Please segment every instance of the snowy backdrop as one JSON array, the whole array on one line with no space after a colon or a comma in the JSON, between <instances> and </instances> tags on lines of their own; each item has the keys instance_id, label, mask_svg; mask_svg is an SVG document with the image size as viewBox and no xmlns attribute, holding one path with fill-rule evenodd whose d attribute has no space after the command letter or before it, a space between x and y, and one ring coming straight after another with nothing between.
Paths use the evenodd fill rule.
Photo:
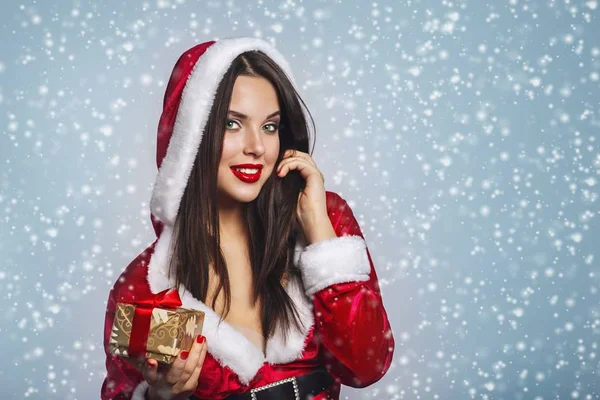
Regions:
<instances>
[{"instance_id":1,"label":"snowy backdrop","mask_svg":"<svg viewBox=\"0 0 600 400\"><path fill-rule=\"evenodd\" d=\"M223 37L247 35L269 39L288 59L318 128L314 158L326 177L326 189L338 192L350 203L361 225L380 276L384 298L396 339L395 360L386 376L375 385L361 390L343 387L341 399L600 399L600 229L599 225L600 135L600 6L597 0L513 0L253 1L229 0L73 1L1 1L0 6L0 351L0 399L95 399L105 374L102 341L105 304L109 290L123 268L154 239L148 205L155 176L155 134L166 82L178 55L196 43Z\"/></svg>"}]
</instances>

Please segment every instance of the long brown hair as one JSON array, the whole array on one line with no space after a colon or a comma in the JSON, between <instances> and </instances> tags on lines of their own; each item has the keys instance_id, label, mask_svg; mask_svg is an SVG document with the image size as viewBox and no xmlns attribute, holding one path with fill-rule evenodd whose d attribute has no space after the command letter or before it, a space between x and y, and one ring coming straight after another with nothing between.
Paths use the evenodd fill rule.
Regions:
<instances>
[{"instance_id":1,"label":"long brown hair","mask_svg":"<svg viewBox=\"0 0 600 400\"><path fill-rule=\"evenodd\" d=\"M218 205L217 196L217 176L229 106L235 81L241 75L266 78L274 87L277 94L281 117L279 128L280 150L276 166L281 161L283 153L288 149L296 149L307 153L309 149L309 126L302 110L305 108L315 133L314 122L305 104L282 69L261 51L250 51L239 55L232 63L219 84L192 171L180 205L174 228L174 246L170 272L175 274L176 286L182 284L197 299L206 302L209 279L209 263L213 265L218 284L211 306L214 310L219 291L224 290L225 300L224 313L219 320L220 324L230 311L231 301L230 283L226 263L220 245ZM305 183L298 171L292 170L282 179L276 176L276 167L255 200L247 204L245 219L248 229L253 282L253 304L260 299L263 336L268 340L279 324L285 333L284 341L292 324L299 330L301 322L292 301L282 285L284 275L290 279L298 277L300 272L294 265L294 246L296 239L296 211L298 196Z\"/></svg>"}]
</instances>

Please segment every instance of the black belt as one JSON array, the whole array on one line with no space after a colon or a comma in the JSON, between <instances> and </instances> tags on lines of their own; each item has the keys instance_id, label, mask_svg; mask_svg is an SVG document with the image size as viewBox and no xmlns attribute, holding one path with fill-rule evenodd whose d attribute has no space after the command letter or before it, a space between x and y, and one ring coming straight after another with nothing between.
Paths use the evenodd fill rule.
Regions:
<instances>
[{"instance_id":1,"label":"black belt","mask_svg":"<svg viewBox=\"0 0 600 400\"><path fill-rule=\"evenodd\" d=\"M263 386L252 389L244 393L227 396L226 400L306 400L309 395L314 396L326 390L334 381L332 376L324 369L319 369L309 373L299 376L292 377Z\"/></svg>"}]
</instances>

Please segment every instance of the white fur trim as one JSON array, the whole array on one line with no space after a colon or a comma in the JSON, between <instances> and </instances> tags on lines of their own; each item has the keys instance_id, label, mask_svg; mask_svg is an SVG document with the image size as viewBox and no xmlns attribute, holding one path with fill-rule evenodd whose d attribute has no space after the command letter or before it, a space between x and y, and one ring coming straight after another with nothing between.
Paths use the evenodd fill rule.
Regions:
<instances>
[{"instance_id":1,"label":"white fur trim","mask_svg":"<svg viewBox=\"0 0 600 400\"><path fill-rule=\"evenodd\" d=\"M200 301L196 299L188 292L184 289L180 290L183 307L196 309L205 312L205 317L202 334L207 338L208 350L221 365L226 366L233 370L238 376L242 384L247 384L255 375L264 362L264 358L261 350L250 341L239 331L225 321L218 326L219 316L210 308Z\"/></svg>"},{"instance_id":2,"label":"white fur trim","mask_svg":"<svg viewBox=\"0 0 600 400\"><path fill-rule=\"evenodd\" d=\"M148 388L149 388L149 384L144 380L139 384L137 385L132 395L131 400L146 400L146 399L145 395Z\"/></svg>"},{"instance_id":3,"label":"white fur trim","mask_svg":"<svg viewBox=\"0 0 600 400\"><path fill-rule=\"evenodd\" d=\"M266 352L266 361L272 364L283 364L291 362L300 358L304 349L304 343L310 329L314 324L313 305L304 294L304 288L300 279L289 280L286 290L292 300L299 315L299 319L303 326L301 331L293 330L289 331L286 344L283 340L285 334L280 326L277 327L274 336L267 341Z\"/></svg>"},{"instance_id":4,"label":"white fur trim","mask_svg":"<svg viewBox=\"0 0 600 400\"><path fill-rule=\"evenodd\" d=\"M370 265L366 250L366 245L363 237L354 236L343 236L325 240L309 245L302 253L300 257L300 266L307 297L335 283L369 280Z\"/></svg>"},{"instance_id":5,"label":"white fur trim","mask_svg":"<svg viewBox=\"0 0 600 400\"><path fill-rule=\"evenodd\" d=\"M243 334L224 320L218 326L219 316L212 309L191 295L185 288L181 287L179 292L183 307L196 309L205 312L205 318L203 328L203 335L207 338L208 352L223 366L227 366L238 375L240 382L245 385L249 383L263 364L267 362L274 364L282 364L290 362L300 357L304 349L304 343L309 332L314 323L312 302L305 296L301 278L289 280L286 290L298 311L303 327L301 331L293 330L288 333L287 344L283 343L283 332L278 326L274 335L266 343L266 358L261 350ZM157 242L149 263L147 277L151 292L156 294L175 285L174 279L168 276L168 262L172 254L171 242L172 230L171 226L165 226ZM302 239L297 241L295 259L299 259L297 253L303 251Z\"/></svg>"},{"instance_id":6,"label":"white fur trim","mask_svg":"<svg viewBox=\"0 0 600 400\"><path fill-rule=\"evenodd\" d=\"M174 287L171 283L171 281L168 276L168 268L172 255L172 250L171 240L173 233L173 228L169 225L164 225L163 229L155 245L154 250L149 262L147 279L152 293L157 293L170 288Z\"/></svg>"},{"instance_id":7,"label":"white fur trim","mask_svg":"<svg viewBox=\"0 0 600 400\"><path fill-rule=\"evenodd\" d=\"M268 42L262 39L241 37L221 39L209 47L196 63L184 87L171 138L156 179L150 204L152 214L164 223L173 225L191 172L214 99L216 90L222 78L234 59L243 52L254 50L260 50L266 54L284 70L291 82L295 85L291 70L287 62L280 52Z\"/></svg>"}]
</instances>

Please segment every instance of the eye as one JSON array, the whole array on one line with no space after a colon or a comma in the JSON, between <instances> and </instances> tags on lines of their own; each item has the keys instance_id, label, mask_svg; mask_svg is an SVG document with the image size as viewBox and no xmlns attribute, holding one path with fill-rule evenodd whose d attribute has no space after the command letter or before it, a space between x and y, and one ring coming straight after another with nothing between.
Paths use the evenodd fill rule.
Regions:
<instances>
[{"instance_id":1,"label":"eye","mask_svg":"<svg viewBox=\"0 0 600 400\"><path fill-rule=\"evenodd\" d=\"M232 123L237 124L239 127L239 123L238 125L237 121L231 120L227 120L226 123L226 129L233 129L233 127L231 127L227 124Z\"/></svg>"},{"instance_id":2,"label":"eye","mask_svg":"<svg viewBox=\"0 0 600 400\"><path fill-rule=\"evenodd\" d=\"M271 127L272 128L268 131L271 132L275 132L277 131L279 127L278 125L274 123L271 123L264 126L269 127Z\"/></svg>"}]
</instances>

